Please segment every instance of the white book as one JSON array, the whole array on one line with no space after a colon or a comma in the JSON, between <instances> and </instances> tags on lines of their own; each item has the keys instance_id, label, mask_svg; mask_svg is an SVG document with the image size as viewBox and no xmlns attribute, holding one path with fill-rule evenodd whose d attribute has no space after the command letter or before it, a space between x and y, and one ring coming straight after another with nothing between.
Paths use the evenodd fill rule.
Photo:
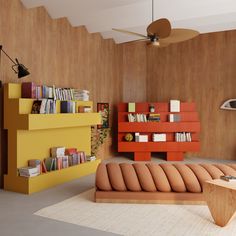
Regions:
<instances>
[{"instance_id":1,"label":"white book","mask_svg":"<svg viewBox=\"0 0 236 236\"><path fill-rule=\"evenodd\" d=\"M180 101L178 100L170 100L170 112L180 112Z\"/></svg>"},{"instance_id":2,"label":"white book","mask_svg":"<svg viewBox=\"0 0 236 236\"><path fill-rule=\"evenodd\" d=\"M45 114L46 110L47 99L42 99L41 105L40 108L40 114Z\"/></svg>"}]
</instances>

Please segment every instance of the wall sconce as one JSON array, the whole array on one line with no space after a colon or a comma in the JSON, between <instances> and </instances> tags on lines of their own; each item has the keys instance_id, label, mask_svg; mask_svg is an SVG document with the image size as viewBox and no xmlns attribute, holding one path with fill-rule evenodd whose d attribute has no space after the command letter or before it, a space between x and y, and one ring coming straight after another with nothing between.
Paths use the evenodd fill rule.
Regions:
<instances>
[{"instance_id":1,"label":"wall sconce","mask_svg":"<svg viewBox=\"0 0 236 236\"><path fill-rule=\"evenodd\" d=\"M19 63L18 59L16 57L15 61L2 49L2 45L0 45L0 52L1 54L1 50L13 63L12 70L14 70L15 73L18 74L18 78L21 78L30 74L28 70L24 65Z\"/></svg>"},{"instance_id":2,"label":"wall sconce","mask_svg":"<svg viewBox=\"0 0 236 236\"><path fill-rule=\"evenodd\" d=\"M230 99L226 101L221 105L220 109L221 107L221 109L230 110L236 110L236 99Z\"/></svg>"}]
</instances>

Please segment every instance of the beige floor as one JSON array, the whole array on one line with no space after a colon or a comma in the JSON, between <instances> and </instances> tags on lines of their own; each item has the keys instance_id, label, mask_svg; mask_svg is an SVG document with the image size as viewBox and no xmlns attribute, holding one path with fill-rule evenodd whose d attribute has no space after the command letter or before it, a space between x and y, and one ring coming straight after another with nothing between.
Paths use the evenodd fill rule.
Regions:
<instances>
[{"instance_id":1,"label":"beige floor","mask_svg":"<svg viewBox=\"0 0 236 236\"><path fill-rule=\"evenodd\" d=\"M88 228L47 219L33 215L33 213L43 208L59 202L69 198L90 189L94 186L94 174L68 183L37 193L33 194L29 196L0 190L0 236L41 236L45 234L52 236L87 236L116 235ZM215 162L214 160L210 160L195 158L189 158L184 161L187 162ZM132 162L132 160L127 158L119 157L108 161L117 161L119 162L128 161ZM163 162L167 162L163 159L155 157L151 161ZM220 161L225 163L230 161Z\"/></svg>"}]
</instances>

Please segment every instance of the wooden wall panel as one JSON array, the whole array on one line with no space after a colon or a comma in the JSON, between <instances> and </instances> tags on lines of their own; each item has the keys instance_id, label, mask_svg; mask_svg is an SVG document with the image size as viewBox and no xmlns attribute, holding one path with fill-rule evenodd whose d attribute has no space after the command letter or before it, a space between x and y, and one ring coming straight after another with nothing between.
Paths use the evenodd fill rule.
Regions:
<instances>
[{"instance_id":1,"label":"wooden wall panel","mask_svg":"<svg viewBox=\"0 0 236 236\"><path fill-rule=\"evenodd\" d=\"M235 64L236 60L236 31L228 31L224 32L204 34L194 39L164 48L159 48L147 47L145 48L137 47L137 44L129 45L129 51L135 51L139 50L139 55L136 55L139 61L140 56L146 53L147 71L146 99L151 102L156 101L167 101L171 99L179 99L182 101L195 101L197 105L197 109L200 115L201 125L201 151L197 154L187 154L193 156L198 156L203 158L226 159L236 160L236 112L221 110L219 108L224 101L230 98L236 98L236 68ZM133 74L138 80L143 80L136 76L138 72L135 68L143 67L145 65L141 64L135 64L132 69L127 69L131 78ZM126 91L131 90L138 81L133 81L133 83L126 83L127 86ZM124 50L123 58L130 54ZM138 63L136 58L132 59Z\"/></svg>"},{"instance_id":2,"label":"wooden wall panel","mask_svg":"<svg viewBox=\"0 0 236 236\"><path fill-rule=\"evenodd\" d=\"M17 57L19 61L28 67L31 74L20 81L33 81L39 84L43 84L70 87L68 86L89 90L96 109L96 102L109 102L111 107L111 125L113 120L115 109L115 104L122 100L122 79L120 71L122 60L122 53L121 46L116 45L112 39L105 40L101 38L100 34L89 34L84 27L72 27L65 18L55 20L51 19L43 7L29 9L25 9L20 0L0 0L0 43L5 51L13 58ZM9 59L2 54L0 74L3 83L10 82L20 82L12 71ZM114 152L111 152L111 143L115 142L110 138L100 152L101 158L106 158L112 156Z\"/></svg>"},{"instance_id":3,"label":"wooden wall panel","mask_svg":"<svg viewBox=\"0 0 236 236\"><path fill-rule=\"evenodd\" d=\"M145 102L146 100L146 78L147 74L146 69L147 71L146 54L146 44L141 42L136 42L134 43L127 43L123 45L123 66L122 70L123 76L123 102L129 102L133 101L140 102Z\"/></svg>"}]
</instances>

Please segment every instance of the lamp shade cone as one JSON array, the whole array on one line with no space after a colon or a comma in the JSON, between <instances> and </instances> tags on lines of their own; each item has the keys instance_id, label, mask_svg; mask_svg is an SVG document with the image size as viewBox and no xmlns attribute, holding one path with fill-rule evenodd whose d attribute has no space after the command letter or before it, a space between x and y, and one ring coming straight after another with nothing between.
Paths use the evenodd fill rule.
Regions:
<instances>
[{"instance_id":1,"label":"lamp shade cone","mask_svg":"<svg viewBox=\"0 0 236 236\"><path fill-rule=\"evenodd\" d=\"M18 78L21 78L30 74L28 70L24 65L20 64L18 66Z\"/></svg>"}]
</instances>

